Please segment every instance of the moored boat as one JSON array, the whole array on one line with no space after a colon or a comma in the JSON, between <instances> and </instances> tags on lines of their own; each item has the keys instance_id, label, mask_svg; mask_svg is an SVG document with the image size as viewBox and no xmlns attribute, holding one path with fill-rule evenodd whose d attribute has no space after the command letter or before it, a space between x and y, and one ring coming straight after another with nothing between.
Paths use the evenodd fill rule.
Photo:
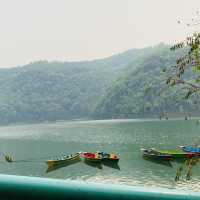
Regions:
<instances>
[{"instance_id":1,"label":"moored boat","mask_svg":"<svg viewBox=\"0 0 200 200\"><path fill-rule=\"evenodd\" d=\"M86 161L97 162L101 162L102 160L102 158L97 154L99 153L93 153L83 152L85 153L80 153L80 157L84 158Z\"/></svg>"},{"instance_id":2,"label":"moored boat","mask_svg":"<svg viewBox=\"0 0 200 200\"><path fill-rule=\"evenodd\" d=\"M181 151L177 150L155 150L161 154L170 155L172 156L172 159L188 159L192 158L196 156L196 153L186 152Z\"/></svg>"},{"instance_id":3,"label":"moored boat","mask_svg":"<svg viewBox=\"0 0 200 200\"><path fill-rule=\"evenodd\" d=\"M170 154L164 154L160 153L157 151L153 149L141 149L141 150L143 153L143 157L146 158L154 160L158 160L169 161L173 158L172 157Z\"/></svg>"},{"instance_id":4,"label":"moored boat","mask_svg":"<svg viewBox=\"0 0 200 200\"><path fill-rule=\"evenodd\" d=\"M48 167L52 167L60 165L69 164L74 162L80 160L80 154L78 153L74 154L72 154L67 156L63 156L60 158L48 160L46 162L48 166Z\"/></svg>"},{"instance_id":5,"label":"moored boat","mask_svg":"<svg viewBox=\"0 0 200 200\"><path fill-rule=\"evenodd\" d=\"M111 154L103 152L97 152L97 154L101 157L102 161L109 161L118 162L119 160L119 158L116 154L112 153Z\"/></svg>"},{"instance_id":6,"label":"moored boat","mask_svg":"<svg viewBox=\"0 0 200 200\"><path fill-rule=\"evenodd\" d=\"M152 158L163 160L171 160L188 159L193 158L197 156L197 154L192 152L186 152L175 150L165 150L149 149L141 149L143 152L143 156L146 157L150 158L154 159Z\"/></svg>"}]
</instances>

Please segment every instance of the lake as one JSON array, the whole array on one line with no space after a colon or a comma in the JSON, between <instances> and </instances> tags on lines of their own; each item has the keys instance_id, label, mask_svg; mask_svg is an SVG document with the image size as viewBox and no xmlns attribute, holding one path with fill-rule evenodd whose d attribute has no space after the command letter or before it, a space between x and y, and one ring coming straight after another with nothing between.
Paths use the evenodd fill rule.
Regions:
<instances>
[{"instance_id":1,"label":"lake","mask_svg":"<svg viewBox=\"0 0 200 200\"><path fill-rule=\"evenodd\" d=\"M64 121L49 123L1 126L0 129L0 173L53 178L86 181L90 182L122 184L130 185L184 189L196 191L200 191L200 163L193 167L192 179L187 182L185 178L186 174L185 172L178 182L174 181L177 168L184 164L172 162L170 166L163 163L157 163L146 160L144 160L141 154L140 149L144 147L148 148L152 147L164 149L174 149L183 144L200 144L200 125L196 125L196 120L165 120L161 121L157 120L102 120L98 121ZM84 151L99 151L103 151L116 153L120 156L120 160L118 166L96 165L80 162L52 171L46 173L47 167L45 160L62 155L67 155L75 152ZM10 154L16 162L8 163L4 160L3 154Z\"/></svg>"}]
</instances>

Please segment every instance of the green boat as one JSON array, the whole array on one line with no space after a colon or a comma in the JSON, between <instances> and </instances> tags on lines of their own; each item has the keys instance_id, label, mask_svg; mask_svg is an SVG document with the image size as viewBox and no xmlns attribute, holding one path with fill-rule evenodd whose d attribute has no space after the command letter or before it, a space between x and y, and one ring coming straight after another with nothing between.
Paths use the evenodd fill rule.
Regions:
<instances>
[{"instance_id":1,"label":"green boat","mask_svg":"<svg viewBox=\"0 0 200 200\"><path fill-rule=\"evenodd\" d=\"M178 150L155 150L161 154L170 155L172 156L172 159L188 159L192 158L196 156L196 153L187 152L183 152Z\"/></svg>"}]
</instances>

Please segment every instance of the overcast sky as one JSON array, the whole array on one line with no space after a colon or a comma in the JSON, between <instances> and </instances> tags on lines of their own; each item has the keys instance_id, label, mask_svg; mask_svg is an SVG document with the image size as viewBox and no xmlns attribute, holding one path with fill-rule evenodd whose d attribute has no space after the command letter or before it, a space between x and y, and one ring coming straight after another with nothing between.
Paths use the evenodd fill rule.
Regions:
<instances>
[{"instance_id":1,"label":"overcast sky","mask_svg":"<svg viewBox=\"0 0 200 200\"><path fill-rule=\"evenodd\" d=\"M72 60L88 60L105 57L133 48L140 48L155 45L160 42L173 43L184 38L192 30L183 25L178 25L177 20L182 19L186 21L194 17L197 10L200 10L200 0L0 0L0 67L10 67L20 65L39 60L59 60L63 61Z\"/></svg>"}]
</instances>

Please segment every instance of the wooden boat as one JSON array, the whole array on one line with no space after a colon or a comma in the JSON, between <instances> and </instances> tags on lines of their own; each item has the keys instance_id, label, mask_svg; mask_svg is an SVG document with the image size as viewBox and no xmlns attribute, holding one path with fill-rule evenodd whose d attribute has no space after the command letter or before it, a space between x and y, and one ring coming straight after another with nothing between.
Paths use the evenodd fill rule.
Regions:
<instances>
[{"instance_id":1,"label":"wooden boat","mask_svg":"<svg viewBox=\"0 0 200 200\"><path fill-rule=\"evenodd\" d=\"M172 156L169 154L164 154L157 151L153 149L141 149L141 150L143 153L143 157L146 158L154 160L161 160L168 161L172 160Z\"/></svg>"},{"instance_id":2,"label":"wooden boat","mask_svg":"<svg viewBox=\"0 0 200 200\"><path fill-rule=\"evenodd\" d=\"M48 160L46 162L49 168L50 167L54 167L60 165L62 165L75 162L76 161L80 160L80 154L78 153L74 154L73 154L66 156L64 156L60 158Z\"/></svg>"},{"instance_id":3,"label":"wooden boat","mask_svg":"<svg viewBox=\"0 0 200 200\"><path fill-rule=\"evenodd\" d=\"M102 161L109 161L118 162L119 161L119 157L117 155L112 153L113 154L109 154L104 152L97 152L97 154L101 157Z\"/></svg>"},{"instance_id":4,"label":"wooden boat","mask_svg":"<svg viewBox=\"0 0 200 200\"><path fill-rule=\"evenodd\" d=\"M80 157L84 158L86 161L95 162L101 162L102 160L102 158L97 154L99 153L93 153L83 152L85 153L80 153Z\"/></svg>"},{"instance_id":5,"label":"wooden boat","mask_svg":"<svg viewBox=\"0 0 200 200\"><path fill-rule=\"evenodd\" d=\"M180 151L176 150L156 150L158 153L167 155L171 155L172 159L189 159L196 156L196 155L195 153L187 152Z\"/></svg>"},{"instance_id":6,"label":"wooden boat","mask_svg":"<svg viewBox=\"0 0 200 200\"><path fill-rule=\"evenodd\" d=\"M46 169L46 173L48 173L59 169L65 167L76 164L76 163L80 162L80 157L79 159L68 162L64 162L57 164L48 166L47 171Z\"/></svg>"}]
</instances>

